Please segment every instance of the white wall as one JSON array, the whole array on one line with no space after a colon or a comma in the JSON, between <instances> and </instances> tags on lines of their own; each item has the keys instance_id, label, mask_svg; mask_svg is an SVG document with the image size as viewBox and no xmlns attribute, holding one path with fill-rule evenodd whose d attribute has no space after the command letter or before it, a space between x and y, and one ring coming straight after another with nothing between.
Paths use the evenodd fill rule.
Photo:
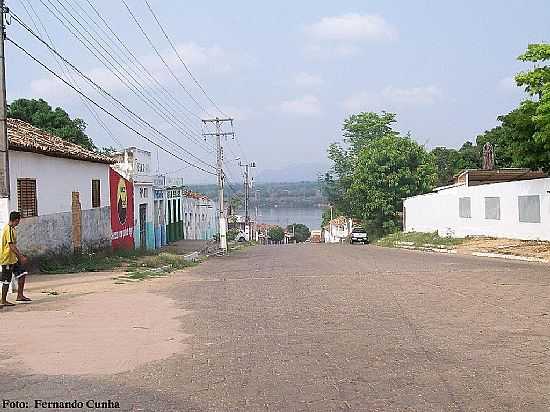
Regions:
<instances>
[{"instance_id":1,"label":"white wall","mask_svg":"<svg viewBox=\"0 0 550 412\"><path fill-rule=\"evenodd\" d=\"M10 210L17 210L17 178L29 178L36 179L38 216L71 211L72 195L73 191L79 192L82 210L92 209L92 179L100 179L100 197L101 207L110 206L109 185L109 165L105 164L86 161L59 158L28 152L10 151L10 183L11 187Z\"/></svg>"},{"instance_id":2,"label":"white wall","mask_svg":"<svg viewBox=\"0 0 550 412\"><path fill-rule=\"evenodd\" d=\"M550 240L550 178L490 184L470 187L464 185L443 190L439 192L410 198L405 200L404 205L406 210L405 223L405 231L430 232L437 231L441 236L450 235L456 237L462 237L471 235L540 240ZM540 195L540 223L527 223L519 221L518 196ZM485 197L500 197L500 220L485 219ZM459 201L460 197L471 197L471 218L459 218Z\"/></svg>"}]
</instances>

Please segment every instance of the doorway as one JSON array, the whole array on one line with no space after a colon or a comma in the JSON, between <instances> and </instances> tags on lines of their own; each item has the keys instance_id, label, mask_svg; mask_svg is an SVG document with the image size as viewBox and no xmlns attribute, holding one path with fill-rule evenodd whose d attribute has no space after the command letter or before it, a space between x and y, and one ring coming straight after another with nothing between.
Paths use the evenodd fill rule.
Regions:
<instances>
[{"instance_id":1,"label":"doorway","mask_svg":"<svg viewBox=\"0 0 550 412\"><path fill-rule=\"evenodd\" d=\"M146 237L147 233L146 228L146 220L147 208L147 204L140 204L139 211L140 233L140 248L145 249L146 247L146 241L147 241Z\"/></svg>"}]
</instances>

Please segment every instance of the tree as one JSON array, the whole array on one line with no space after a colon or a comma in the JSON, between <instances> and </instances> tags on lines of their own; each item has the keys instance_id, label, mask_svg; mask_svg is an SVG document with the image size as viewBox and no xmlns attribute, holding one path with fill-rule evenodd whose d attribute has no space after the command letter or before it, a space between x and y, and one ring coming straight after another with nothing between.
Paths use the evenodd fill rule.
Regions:
<instances>
[{"instance_id":1,"label":"tree","mask_svg":"<svg viewBox=\"0 0 550 412\"><path fill-rule=\"evenodd\" d=\"M398 136L397 132L392 129L392 125L396 122L396 114L383 112L379 113L365 112L353 115L344 120L343 127L343 146L339 143L334 143L329 146L328 155L333 164L331 169L320 182L323 193L329 202L343 214L351 215L351 199L347 198L353 179L353 172L359 153L369 142L385 136Z\"/></svg>"},{"instance_id":2,"label":"tree","mask_svg":"<svg viewBox=\"0 0 550 412\"><path fill-rule=\"evenodd\" d=\"M460 154L457 150L444 147L437 147L431 152L434 157L437 173L437 186L443 186L448 185L459 171L460 165Z\"/></svg>"},{"instance_id":3,"label":"tree","mask_svg":"<svg viewBox=\"0 0 550 412\"><path fill-rule=\"evenodd\" d=\"M37 127L72 143L77 144L89 150L96 150L96 147L90 138L85 134L86 124L83 120L78 118L72 119L69 116L62 108L58 107L53 110L49 104L42 99L19 99L14 101L9 105L8 112L8 117L19 119L29 123Z\"/></svg>"},{"instance_id":4,"label":"tree","mask_svg":"<svg viewBox=\"0 0 550 412\"><path fill-rule=\"evenodd\" d=\"M296 242L300 243L303 242L309 238L311 234L310 230L306 225L302 224L295 223L293 224L288 226L287 229L288 232L292 232L294 233Z\"/></svg>"},{"instance_id":5,"label":"tree","mask_svg":"<svg viewBox=\"0 0 550 412\"><path fill-rule=\"evenodd\" d=\"M283 228L279 226L275 226L268 229L268 237L272 240L278 242L282 241L285 237L285 233Z\"/></svg>"},{"instance_id":6,"label":"tree","mask_svg":"<svg viewBox=\"0 0 550 412\"><path fill-rule=\"evenodd\" d=\"M378 235L394 231L399 228L399 213L402 209L402 202L404 198L427 192L432 189L437 179L436 167L434 157L421 146L409 137L387 135L371 141L361 150L353 175L353 182L349 191L349 196L352 200L353 216L362 219L371 233Z\"/></svg>"},{"instance_id":7,"label":"tree","mask_svg":"<svg viewBox=\"0 0 550 412\"><path fill-rule=\"evenodd\" d=\"M526 92L532 96L538 96L541 100L544 89L550 82L550 66L546 65L545 63L550 60L550 44L542 43L540 44L529 44L526 52L519 56L518 60L525 62L531 62L535 64L535 67L531 70L518 73L515 78L518 86L523 86Z\"/></svg>"}]
</instances>

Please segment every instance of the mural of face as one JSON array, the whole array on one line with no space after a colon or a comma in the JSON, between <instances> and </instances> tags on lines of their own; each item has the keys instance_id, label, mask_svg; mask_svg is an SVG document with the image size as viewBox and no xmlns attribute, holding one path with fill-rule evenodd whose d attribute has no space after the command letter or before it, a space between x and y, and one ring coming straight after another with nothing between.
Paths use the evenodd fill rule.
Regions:
<instances>
[{"instance_id":1,"label":"mural of face","mask_svg":"<svg viewBox=\"0 0 550 412\"><path fill-rule=\"evenodd\" d=\"M124 179L120 178L118 185L117 194L117 204L118 214L119 220L121 224L125 224L127 219L127 215L128 197L126 185Z\"/></svg>"}]
</instances>

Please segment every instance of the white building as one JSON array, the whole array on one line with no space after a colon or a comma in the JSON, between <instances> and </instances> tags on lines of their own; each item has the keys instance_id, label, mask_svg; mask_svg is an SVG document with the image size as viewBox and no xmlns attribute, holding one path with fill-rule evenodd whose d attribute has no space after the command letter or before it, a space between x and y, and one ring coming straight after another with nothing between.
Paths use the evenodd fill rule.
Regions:
<instances>
[{"instance_id":1,"label":"white building","mask_svg":"<svg viewBox=\"0 0 550 412\"><path fill-rule=\"evenodd\" d=\"M18 236L18 245L25 254L38 255L49 253L62 253L107 247L111 245L109 168L112 159L63 140L20 120L8 119L10 198L0 200L0 224L7 224L10 211L17 210L21 212L23 219L17 230Z\"/></svg>"},{"instance_id":2,"label":"white building","mask_svg":"<svg viewBox=\"0 0 550 412\"><path fill-rule=\"evenodd\" d=\"M352 219L341 216L331 220L328 225L324 229L324 243L340 243L346 241L348 237L351 233L353 229L353 223Z\"/></svg>"},{"instance_id":3,"label":"white building","mask_svg":"<svg viewBox=\"0 0 550 412\"><path fill-rule=\"evenodd\" d=\"M218 227L218 217L216 204L206 196L198 193L188 191L183 194L184 238L192 240L207 240L211 239L219 232Z\"/></svg>"},{"instance_id":4,"label":"white building","mask_svg":"<svg viewBox=\"0 0 550 412\"><path fill-rule=\"evenodd\" d=\"M112 167L127 179L132 181L134 186L134 239L136 248L151 249L155 249L155 236L154 213L155 203L153 185L154 187L154 178L151 172L151 153L134 147L130 147L116 157L118 162Z\"/></svg>"},{"instance_id":5,"label":"white building","mask_svg":"<svg viewBox=\"0 0 550 412\"><path fill-rule=\"evenodd\" d=\"M532 172L522 169L502 169L500 170L469 170L459 175L453 185L436 189L431 193L409 198L404 201L404 230L408 232L437 232L441 236L463 237L468 236L484 236L536 240L550 240L550 180L541 172Z\"/></svg>"}]
</instances>

